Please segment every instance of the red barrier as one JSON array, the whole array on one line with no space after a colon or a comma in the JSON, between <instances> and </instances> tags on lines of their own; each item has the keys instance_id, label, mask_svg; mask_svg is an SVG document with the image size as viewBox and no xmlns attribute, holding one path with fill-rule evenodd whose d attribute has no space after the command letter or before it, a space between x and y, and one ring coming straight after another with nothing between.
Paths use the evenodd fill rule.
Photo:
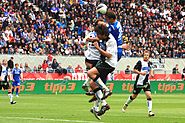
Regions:
<instances>
[{"instance_id":1,"label":"red barrier","mask_svg":"<svg viewBox=\"0 0 185 123\"><path fill-rule=\"evenodd\" d=\"M62 80L66 78L70 80L83 80L87 79L87 74L85 73L76 73L60 74L62 75L55 73L24 73L23 75L25 80ZM181 74L155 74L153 78L150 78L150 80L155 81L178 81L182 80L181 78ZM135 80L136 78L136 74L127 74L121 73L118 73L114 74L114 80Z\"/></svg>"}]
</instances>

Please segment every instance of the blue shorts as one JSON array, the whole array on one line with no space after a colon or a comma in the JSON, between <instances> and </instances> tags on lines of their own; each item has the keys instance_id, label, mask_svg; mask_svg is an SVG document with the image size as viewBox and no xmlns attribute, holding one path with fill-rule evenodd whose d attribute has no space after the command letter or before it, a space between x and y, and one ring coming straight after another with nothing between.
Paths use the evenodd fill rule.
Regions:
<instances>
[{"instance_id":1,"label":"blue shorts","mask_svg":"<svg viewBox=\"0 0 185 123\"><path fill-rule=\"evenodd\" d=\"M20 86L20 81L14 81L13 83L12 81L12 86Z\"/></svg>"}]
</instances>

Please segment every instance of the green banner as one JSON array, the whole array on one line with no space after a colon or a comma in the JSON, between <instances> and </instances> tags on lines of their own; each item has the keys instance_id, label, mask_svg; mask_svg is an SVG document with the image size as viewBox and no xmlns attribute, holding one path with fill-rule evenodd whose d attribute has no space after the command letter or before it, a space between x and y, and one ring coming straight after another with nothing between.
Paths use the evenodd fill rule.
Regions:
<instances>
[{"instance_id":1,"label":"green banner","mask_svg":"<svg viewBox=\"0 0 185 123\"><path fill-rule=\"evenodd\" d=\"M30 80L20 85L20 93L23 94L51 94L55 93L60 94L84 94L84 92L81 87L84 81L76 80L53 80ZM152 93L158 93L162 94L167 93L183 93L185 94L184 86L184 82L182 81L175 82L173 81L151 81L151 89ZM123 93L127 94L128 93L132 93L134 82L135 81L109 81L108 80L107 85L113 92L114 93ZM4 93L4 91L3 89L0 93Z\"/></svg>"}]
</instances>

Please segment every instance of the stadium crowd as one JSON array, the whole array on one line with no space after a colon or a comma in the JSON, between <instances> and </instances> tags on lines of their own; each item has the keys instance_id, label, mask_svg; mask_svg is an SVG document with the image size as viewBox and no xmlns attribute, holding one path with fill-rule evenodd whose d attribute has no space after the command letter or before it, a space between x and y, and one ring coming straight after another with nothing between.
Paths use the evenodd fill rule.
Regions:
<instances>
[{"instance_id":1,"label":"stadium crowd","mask_svg":"<svg viewBox=\"0 0 185 123\"><path fill-rule=\"evenodd\" d=\"M185 9L183 0L162 0L138 0L118 0L118 2L105 2L108 0L94 1L85 1L79 0L79 2L60 0L0 0L0 54L34 54L41 55L45 54L62 55L83 55L84 51L86 48L83 39L87 33L93 30L93 23L99 16L96 12L96 6L101 2L107 3L108 8L113 10L116 14L123 27L123 40L129 39L131 45L129 50L125 50L124 55L127 57L138 57L142 56L144 48L150 50L152 54L151 55L155 58L156 56L172 58L185 58Z\"/></svg>"}]
</instances>

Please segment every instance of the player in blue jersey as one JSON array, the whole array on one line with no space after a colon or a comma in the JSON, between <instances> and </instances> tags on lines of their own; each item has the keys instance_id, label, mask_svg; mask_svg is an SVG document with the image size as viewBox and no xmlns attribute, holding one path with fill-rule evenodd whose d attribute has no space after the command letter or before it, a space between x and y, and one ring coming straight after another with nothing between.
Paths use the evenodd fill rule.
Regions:
<instances>
[{"instance_id":1,"label":"player in blue jersey","mask_svg":"<svg viewBox=\"0 0 185 123\"><path fill-rule=\"evenodd\" d=\"M118 57L118 61L120 60L123 54L122 55L123 49L128 49L129 47L129 45L127 44L123 44L123 36L122 32L123 34L121 23L116 19L116 15L113 11L109 10L108 10L105 15L106 21L105 23L102 19L100 19L96 22L99 24L106 24L108 26L109 30L109 31L114 37L117 43L117 45L118 51L117 49Z\"/></svg>"},{"instance_id":2,"label":"player in blue jersey","mask_svg":"<svg viewBox=\"0 0 185 123\"><path fill-rule=\"evenodd\" d=\"M118 61L121 59L122 55L122 50L123 52L122 45L123 43L122 38L122 34L123 32L121 24L117 19L116 21L116 16L114 12L110 10L109 9L106 13L105 18L106 16L106 21L109 25L109 31L114 37L117 43L118 53L117 52L118 56Z\"/></svg>"},{"instance_id":3,"label":"player in blue jersey","mask_svg":"<svg viewBox=\"0 0 185 123\"><path fill-rule=\"evenodd\" d=\"M19 64L17 63L16 62L15 67L12 71L12 81L13 79L12 84L12 95L14 92L16 86L16 97L19 97L19 92L21 79L23 82L23 78L21 69L19 69Z\"/></svg>"}]
</instances>

